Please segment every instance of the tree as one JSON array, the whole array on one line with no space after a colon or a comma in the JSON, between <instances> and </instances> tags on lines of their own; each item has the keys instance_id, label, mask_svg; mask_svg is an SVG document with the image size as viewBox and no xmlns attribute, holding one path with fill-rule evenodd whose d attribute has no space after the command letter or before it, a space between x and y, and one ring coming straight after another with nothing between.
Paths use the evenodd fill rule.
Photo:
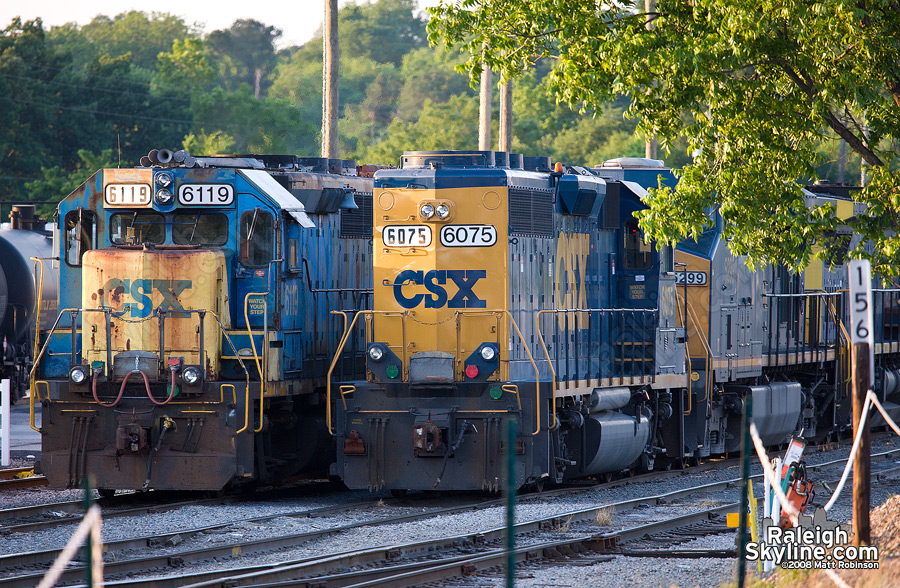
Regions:
<instances>
[{"instance_id":1,"label":"tree","mask_svg":"<svg viewBox=\"0 0 900 588\"><path fill-rule=\"evenodd\" d=\"M197 96L191 106L194 113L195 126L193 135L188 142L198 155L203 153L196 150L200 146L217 150L227 148L239 153L278 154L304 152L299 148L308 136L314 136L317 129L306 120L298 108L285 100L270 98L263 100L256 99L250 87L244 83L234 92L228 92L218 87L212 93ZM229 136L233 141L222 140Z\"/></svg>"},{"instance_id":2,"label":"tree","mask_svg":"<svg viewBox=\"0 0 900 588\"><path fill-rule=\"evenodd\" d=\"M423 106L421 115L415 123L407 123L396 119L389 127L384 140L367 151L367 162L375 162L385 164L397 164L403 152L410 150L463 149L476 149L478 140L478 127L471 122L478 120L479 101L477 97L465 95L457 95L442 103L436 104L427 99Z\"/></svg>"},{"instance_id":3,"label":"tree","mask_svg":"<svg viewBox=\"0 0 900 588\"><path fill-rule=\"evenodd\" d=\"M174 41L170 52L159 54L157 60L158 77L162 86L170 88L180 88L187 92L199 92L214 79L214 72L204 52L203 41L195 38L187 38L182 40L178 39Z\"/></svg>"},{"instance_id":4,"label":"tree","mask_svg":"<svg viewBox=\"0 0 900 588\"><path fill-rule=\"evenodd\" d=\"M214 61L218 66L219 76L225 83L227 89L235 90L244 82L254 89L254 96L258 98L265 93L271 83L269 78L277 62L275 44L282 34L281 30L252 19L237 19L229 29L213 31L206 39L206 45Z\"/></svg>"},{"instance_id":5,"label":"tree","mask_svg":"<svg viewBox=\"0 0 900 588\"><path fill-rule=\"evenodd\" d=\"M149 70L155 69L158 55L171 49L174 40L198 35L196 28L187 26L181 18L170 14L156 12L146 13L139 11L128 11L117 15L113 18L99 15L81 29L81 33L94 51L76 57L86 60L82 64L92 61L94 56L101 57L106 55L114 59L127 54L134 66Z\"/></svg>"},{"instance_id":6,"label":"tree","mask_svg":"<svg viewBox=\"0 0 900 588\"><path fill-rule=\"evenodd\" d=\"M423 18L416 13L417 4L416 0L377 0L379 1L362 3L350 2L339 11L338 24L340 32L341 51L349 55L366 57L380 63L391 63L399 67L405 54L426 45L426 24Z\"/></svg>"},{"instance_id":7,"label":"tree","mask_svg":"<svg viewBox=\"0 0 900 588\"><path fill-rule=\"evenodd\" d=\"M676 137L685 136L695 160L684 168L676 191L653 190L640 217L641 226L661 243L699 235L715 210L721 213L731 249L752 264L778 260L796 268L805 266L813 255L828 256L834 243L828 236L840 222L829 207L808 209L800 185L816 178L815 167L837 136L871 168L872 182L854 197L868 205L866 212L845 221L871 241L871 250L864 250L866 238L852 255L870 258L879 270L892 275L900 273L900 237L895 232L900 212L900 186L894 142L900 133L900 70L897 66L897 40L900 36L900 13L890 3L867 4L845 0L786 0L775 5L744 0L657 0L655 12L645 13L643 0L617 3L552 0L512 3L501 0L473 0L456 5L443 2L431 10L430 41L463 46L471 53L466 69L477 77L482 63L509 76L517 76L545 57L556 60L549 82L556 97L578 108L598 109L621 93L631 98L630 115L638 119L638 129L646 136L657 135L663 148L671 148Z\"/></svg>"}]
</instances>

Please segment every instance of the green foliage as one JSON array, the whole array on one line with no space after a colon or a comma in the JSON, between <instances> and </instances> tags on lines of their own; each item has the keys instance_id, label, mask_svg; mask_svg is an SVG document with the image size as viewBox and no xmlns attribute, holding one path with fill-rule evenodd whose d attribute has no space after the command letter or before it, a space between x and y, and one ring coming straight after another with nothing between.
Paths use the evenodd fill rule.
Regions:
<instances>
[{"instance_id":1,"label":"green foliage","mask_svg":"<svg viewBox=\"0 0 900 588\"><path fill-rule=\"evenodd\" d=\"M162 87L180 88L188 92L198 92L202 90L214 79L215 73L204 52L204 45L202 40L194 38L187 38L182 40L176 39L173 43L171 51L167 53L160 53L157 60L158 64L158 80Z\"/></svg>"},{"instance_id":2,"label":"green foliage","mask_svg":"<svg viewBox=\"0 0 900 588\"><path fill-rule=\"evenodd\" d=\"M97 155L85 149L79 149L77 155L79 160L74 169L67 171L58 166L42 167L41 171L42 179L33 180L25 183L28 199L35 201L58 201L74 190L93 175L98 169L117 167L117 163L112 149L106 149ZM51 218L55 208L55 204L42 204L37 206L38 217Z\"/></svg>"},{"instance_id":3,"label":"green foliage","mask_svg":"<svg viewBox=\"0 0 900 588\"><path fill-rule=\"evenodd\" d=\"M274 98L259 100L255 98L250 87L244 84L234 92L227 92L219 87L208 95L197 96L192 105L195 120L194 141L200 141L206 146L217 149L230 145L221 142L221 134L217 139L215 132L219 131L233 140L230 146L236 153L256 153L265 154L296 153L303 139L316 131L303 117L300 110L285 100Z\"/></svg>"},{"instance_id":4,"label":"green foliage","mask_svg":"<svg viewBox=\"0 0 900 588\"><path fill-rule=\"evenodd\" d=\"M880 271L900 273L900 259L893 255L898 237L890 236L900 213L893 143L900 129L900 80L896 67L900 22L900 11L843 0L827 0L815 3L793 0L773 5L746 1L700 0L688 3L677 0L657 0L655 12L646 14L642 0L602 6L577 0L535 0L524 4L497 0L474 0L460 4L443 3L431 10L430 41L460 45L472 53L466 68L476 77L484 63L508 76L517 76L543 58L555 59L549 85L558 99L581 109L599 110L622 93L631 97L627 114L637 119L640 133L658 136L662 147L671 149L677 137L686 136L688 150L698 154L685 168L676 193L652 192L649 210L640 215L641 226L660 242L698 235L708 221L706 210L720 210L733 252L746 255L750 264L781 260L795 268L804 266L837 223L830 211L806 209L799 183L815 177L823 139L830 132L844 139L851 151L875 168L872 182L858 197L871 207L852 224L875 241L871 250L864 243L853 254L871 258Z\"/></svg>"},{"instance_id":5,"label":"green foliage","mask_svg":"<svg viewBox=\"0 0 900 588\"><path fill-rule=\"evenodd\" d=\"M271 84L270 76L276 65L276 57L275 44L283 32L279 29L251 19L238 19L229 29L213 31L206 39L206 45L211 59L217 67L219 78L228 90L234 91L242 84L246 84L253 88L255 97L263 96Z\"/></svg>"},{"instance_id":6,"label":"green foliage","mask_svg":"<svg viewBox=\"0 0 900 588\"><path fill-rule=\"evenodd\" d=\"M171 49L174 40L196 35L196 31L186 25L181 18L170 14L155 12L147 13L139 11L128 11L111 18L100 14L79 31L93 51L82 56L85 62L77 65L83 65L92 60L94 55L101 57L105 55L115 59L128 54L134 66L150 70L155 68L158 55Z\"/></svg>"},{"instance_id":7,"label":"green foliage","mask_svg":"<svg viewBox=\"0 0 900 588\"><path fill-rule=\"evenodd\" d=\"M357 3L352 1L339 10L338 23L339 37L342 55L367 58L380 63L391 63L399 68L405 54L410 51L426 45L426 25L424 20L416 14L417 4L416 0L381 0L376 2Z\"/></svg>"},{"instance_id":8,"label":"green foliage","mask_svg":"<svg viewBox=\"0 0 900 588\"><path fill-rule=\"evenodd\" d=\"M398 164L403 151L416 150L461 149L476 149L478 141L478 127L471 122L478 120L479 103L477 97L457 95L442 103L436 104L427 99L424 104L421 115L415 123L406 123L399 119L390 124L385 140L367 150L367 161L383 163Z\"/></svg>"}]
</instances>

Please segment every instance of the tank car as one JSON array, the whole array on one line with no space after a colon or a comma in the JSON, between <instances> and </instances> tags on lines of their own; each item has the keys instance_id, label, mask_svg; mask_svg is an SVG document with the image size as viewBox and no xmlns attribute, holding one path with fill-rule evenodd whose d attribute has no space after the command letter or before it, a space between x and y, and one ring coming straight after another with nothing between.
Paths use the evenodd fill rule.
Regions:
<instances>
[{"instance_id":1,"label":"tank car","mask_svg":"<svg viewBox=\"0 0 900 588\"><path fill-rule=\"evenodd\" d=\"M594 476L654 462L656 439L673 413L672 399L685 385L685 334L679 323L671 249L660 252L642 240L632 212L641 206L642 182L672 174L639 161L608 180L582 167L551 169L549 159L490 152L411 152L404 154L402 169L382 170L374 176L374 308L348 321L347 337L362 323L367 337L367 380L341 383L328 391L335 411L328 423L336 435L338 453L333 472L352 488L497 491L504 477L504 455L515 454L517 486ZM506 422L515 421L518 434L513 445L505 441Z\"/></svg>"},{"instance_id":2,"label":"tank car","mask_svg":"<svg viewBox=\"0 0 900 588\"><path fill-rule=\"evenodd\" d=\"M62 284L56 321L44 336L33 388L42 411L42 451L40 467L52 487L77 487L86 476L105 495L118 489L219 491L230 484L268 482L298 475L326 475L335 450L324 421L324 380L341 333L331 310L368 308L371 300L371 175L350 161L282 156L191 157L188 153L154 149L138 168L100 170L59 204L54 256L58 259ZM362 367L351 342L336 367L350 375Z\"/></svg>"},{"instance_id":3,"label":"tank car","mask_svg":"<svg viewBox=\"0 0 900 588\"><path fill-rule=\"evenodd\" d=\"M548 160L491 152L410 152L403 156L403 167L376 173L374 195L374 308L348 319L345 339L366 336L367 380L337 382L329 391L328 427L336 434L337 458L332 470L352 488L391 489L497 490L506 456L515 454L517 486L676 466L737 450L744 400L753 397L753 417L766 444L777 445L797 434L813 439L849 428L847 305L843 259L814 264L798 275L774 265L753 272L727 249L720 217L697 239L658 249L644 238L635 217L649 186L676 184L673 175L660 161L623 157L592 168L550 166ZM898 410L898 290L876 286L876 347L878 386L889 410ZM844 219L859 212L849 198L814 186L807 193L808 206L828 205ZM504 422L516 421L519 434L513 445L504 442ZM846 225L834 235L849 247L854 237Z\"/></svg>"},{"instance_id":4,"label":"tank car","mask_svg":"<svg viewBox=\"0 0 900 588\"><path fill-rule=\"evenodd\" d=\"M11 401L14 403L25 395L29 387L29 377L34 352L36 324L46 329L55 320L57 305L58 271L51 262L52 237L50 231L45 231L42 219L36 218L34 205L17 205L12 207L10 227L0 230L0 334L3 344L2 378L10 381Z\"/></svg>"}]
</instances>

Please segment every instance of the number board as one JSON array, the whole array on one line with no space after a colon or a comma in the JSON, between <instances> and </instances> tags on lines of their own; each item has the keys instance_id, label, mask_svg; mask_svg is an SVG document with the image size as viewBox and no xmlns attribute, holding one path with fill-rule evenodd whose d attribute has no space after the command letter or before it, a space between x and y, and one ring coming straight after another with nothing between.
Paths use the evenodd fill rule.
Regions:
<instances>
[{"instance_id":1,"label":"number board","mask_svg":"<svg viewBox=\"0 0 900 588\"><path fill-rule=\"evenodd\" d=\"M382 239L385 246L390 247L426 247L432 244L432 232L430 227L425 225L390 225L384 227L382 234Z\"/></svg>"},{"instance_id":2,"label":"number board","mask_svg":"<svg viewBox=\"0 0 900 588\"><path fill-rule=\"evenodd\" d=\"M440 241L443 246L450 247L489 247L494 245L497 240L497 232L495 227L491 225L446 225L441 228L440 233Z\"/></svg>"},{"instance_id":3,"label":"number board","mask_svg":"<svg viewBox=\"0 0 900 588\"><path fill-rule=\"evenodd\" d=\"M676 280L676 284L699 285L706 285L708 280L706 272L696 271L690 271L686 272L682 271L676 271L675 274Z\"/></svg>"},{"instance_id":4,"label":"number board","mask_svg":"<svg viewBox=\"0 0 900 588\"><path fill-rule=\"evenodd\" d=\"M138 183L110 183L105 185L104 192L104 201L107 206L112 207L143 207L150 206L152 190L150 184Z\"/></svg>"},{"instance_id":5,"label":"number board","mask_svg":"<svg viewBox=\"0 0 900 588\"><path fill-rule=\"evenodd\" d=\"M228 184L213 184L181 184L178 189L178 202L183 206L207 206L220 207L231 206L234 202L234 189L232 185Z\"/></svg>"},{"instance_id":6,"label":"number board","mask_svg":"<svg viewBox=\"0 0 900 588\"><path fill-rule=\"evenodd\" d=\"M850 260L848 268L851 314L851 343L867 343L869 347L869 387L874 386L874 342L872 296L871 287L872 283L870 262L866 260Z\"/></svg>"}]
</instances>

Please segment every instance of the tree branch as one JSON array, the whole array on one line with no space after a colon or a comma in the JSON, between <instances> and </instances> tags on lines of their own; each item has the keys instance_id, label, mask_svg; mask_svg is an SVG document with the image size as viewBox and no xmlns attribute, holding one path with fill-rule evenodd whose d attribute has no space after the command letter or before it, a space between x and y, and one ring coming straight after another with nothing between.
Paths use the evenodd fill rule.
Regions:
<instances>
[{"instance_id":1,"label":"tree branch","mask_svg":"<svg viewBox=\"0 0 900 588\"><path fill-rule=\"evenodd\" d=\"M832 112L826 109L822 114L824 120L842 139L870 165L875 166L883 166L884 162ZM775 63L780 66L790 79L811 99L815 99L815 85L807 72L794 70L792 66L783 59L776 59Z\"/></svg>"}]
</instances>

